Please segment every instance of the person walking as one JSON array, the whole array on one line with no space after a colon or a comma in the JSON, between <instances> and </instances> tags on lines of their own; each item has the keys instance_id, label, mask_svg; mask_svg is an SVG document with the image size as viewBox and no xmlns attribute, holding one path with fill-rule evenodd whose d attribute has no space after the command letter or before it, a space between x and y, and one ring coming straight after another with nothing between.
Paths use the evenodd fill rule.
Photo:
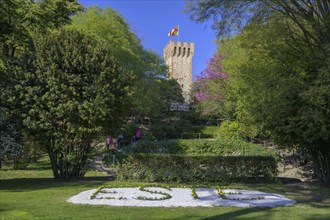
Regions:
<instances>
[{"instance_id":1,"label":"person walking","mask_svg":"<svg viewBox=\"0 0 330 220\"><path fill-rule=\"evenodd\" d=\"M135 143L136 142L136 138L135 134L132 138L132 143Z\"/></svg>"},{"instance_id":2,"label":"person walking","mask_svg":"<svg viewBox=\"0 0 330 220\"><path fill-rule=\"evenodd\" d=\"M110 150L108 149L112 146L113 142L113 139L111 135L109 135L108 137L107 135L106 142L106 148L108 152Z\"/></svg>"},{"instance_id":3,"label":"person walking","mask_svg":"<svg viewBox=\"0 0 330 220\"><path fill-rule=\"evenodd\" d=\"M117 148L120 148L121 146L122 141L123 143L123 138L124 138L122 133L120 132L118 136L117 143Z\"/></svg>"},{"instance_id":4,"label":"person walking","mask_svg":"<svg viewBox=\"0 0 330 220\"><path fill-rule=\"evenodd\" d=\"M136 141L140 140L141 138L141 131L138 127L136 130L136 134L135 135Z\"/></svg>"}]
</instances>

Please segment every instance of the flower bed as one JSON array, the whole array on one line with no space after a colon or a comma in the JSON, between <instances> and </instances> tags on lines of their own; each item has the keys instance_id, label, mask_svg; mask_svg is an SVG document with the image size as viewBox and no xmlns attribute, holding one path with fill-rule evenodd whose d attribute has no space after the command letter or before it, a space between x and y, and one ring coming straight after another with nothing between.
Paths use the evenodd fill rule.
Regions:
<instances>
[{"instance_id":1,"label":"flower bed","mask_svg":"<svg viewBox=\"0 0 330 220\"><path fill-rule=\"evenodd\" d=\"M173 207L220 206L251 207L273 207L285 205L290 205L295 203L295 201L278 194L247 190L226 189L222 190L220 187L214 188L171 188L160 186L150 185L152 186L136 187L128 187L122 188L107 186L100 187L99 189L88 190L81 193L70 198L68 202L76 204L110 205L113 206L134 206L157 207Z\"/></svg>"}]
</instances>

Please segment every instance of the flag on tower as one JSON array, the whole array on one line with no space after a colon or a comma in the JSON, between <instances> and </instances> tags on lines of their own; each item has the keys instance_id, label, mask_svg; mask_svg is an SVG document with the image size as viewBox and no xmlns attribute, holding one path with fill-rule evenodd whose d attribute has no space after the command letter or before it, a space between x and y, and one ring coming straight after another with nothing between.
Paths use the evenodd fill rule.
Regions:
<instances>
[{"instance_id":1,"label":"flag on tower","mask_svg":"<svg viewBox=\"0 0 330 220\"><path fill-rule=\"evenodd\" d=\"M179 30L178 26L175 26L168 34L168 36L178 36L179 34Z\"/></svg>"}]
</instances>

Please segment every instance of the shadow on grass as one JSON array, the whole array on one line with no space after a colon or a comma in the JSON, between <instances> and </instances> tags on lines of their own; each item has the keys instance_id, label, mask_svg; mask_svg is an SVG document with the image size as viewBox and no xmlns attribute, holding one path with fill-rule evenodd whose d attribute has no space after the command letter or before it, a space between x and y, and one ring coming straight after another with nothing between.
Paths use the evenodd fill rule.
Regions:
<instances>
[{"instance_id":1,"label":"shadow on grass","mask_svg":"<svg viewBox=\"0 0 330 220\"><path fill-rule=\"evenodd\" d=\"M205 220L209 220L228 219L272 219L276 216L277 216L284 219L287 217L285 211L281 214L275 212L279 212L280 211L273 208L268 207L266 208L248 208L240 209L233 211L209 217L203 218L201 219ZM323 214L321 214L317 216L313 215L313 217L307 217L303 219L310 220L322 220L329 219L329 215Z\"/></svg>"},{"instance_id":2,"label":"shadow on grass","mask_svg":"<svg viewBox=\"0 0 330 220\"><path fill-rule=\"evenodd\" d=\"M32 191L37 190L41 190L51 188L73 186L78 186L83 184L84 186L88 187L92 187L96 186L97 187L106 182L108 182L112 180L107 176L94 176L92 177L84 177L84 178L80 180L64 181L60 181L56 180L53 178L20 178L0 180L0 189L5 191L20 192Z\"/></svg>"},{"instance_id":3,"label":"shadow on grass","mask_svg":"<svg viewBox=\"0 0 330 220\"><path fill-rule=\"evenodd\" d=\"M280 177L278 177L279 181L283 184L290 184L301 183L302 181L300 179L296 178Z\"/></svg>"},{"instance_id":4,"label":"shadow on grass","mask_svg":"<svg viewBox=\"0 0 330 220\"><path fill-rule=\"evenodd\" d=\"M267 219L271 217L271 209L273 208L245 208L243 209L238 209L238 210L225 213L209 217L205 218L202 219L205 220L209 220L228 219L237 219L235 218L244 219ZM257 215L255 215L259 212L261 214ZM250 215L248 214L252 214L251 216L247 216L245 215Z\"/></svg>"}]
</instances>

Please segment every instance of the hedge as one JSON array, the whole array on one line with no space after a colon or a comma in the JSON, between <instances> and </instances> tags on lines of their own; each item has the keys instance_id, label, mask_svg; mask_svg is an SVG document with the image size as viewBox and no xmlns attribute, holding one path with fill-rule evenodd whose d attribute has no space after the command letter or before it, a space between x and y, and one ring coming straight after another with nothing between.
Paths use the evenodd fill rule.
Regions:
<instances>
[{"instance_id":1,"label":"hedge","mask_svg":"<svg viewBox=\"0 0 330 220\"><path fill-rule=\"evenodd\" d=\"M127 154L138 153L169 154L176 154L192 156L272 156L278 158L275 152L261 146L250 143L245 142L241 140L232 140L228 139L222 140L185 140L179 139L177 140L171 140L154 142L152 141L139 141L133 146L132 146L122 150Z\"/></svg>"},{"instance_id":2,"label":"hedge","mask_svg":"<svg viewBox=\"0 0 330 220\"><path fill-rule=\"evenodd\" d=\"M270 182L274 181L277 175L277 163L274 157L268 156L190 156L180 155L158 154L131 154L119 161L117 163L113 168L116 174L117 180L132 180L137 181L160 182L238 182Z\"/></svg>"}]
</instances>

